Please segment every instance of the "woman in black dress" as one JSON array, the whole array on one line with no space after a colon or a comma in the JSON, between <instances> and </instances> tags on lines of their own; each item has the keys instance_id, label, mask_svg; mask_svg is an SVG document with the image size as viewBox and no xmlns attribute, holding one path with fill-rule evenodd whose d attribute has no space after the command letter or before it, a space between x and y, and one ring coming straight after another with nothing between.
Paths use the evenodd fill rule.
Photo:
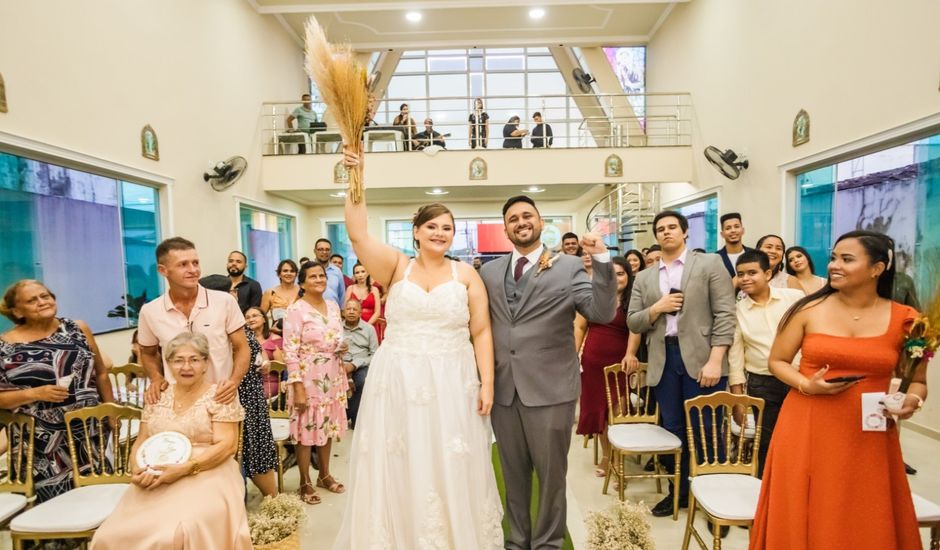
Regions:
<instances>
[{"instance_id":1,"label":"woman in black dress","mask_svg":"<svg viewBox=\"0 0 940 550\"><path fill-rule=\"evenodd\" d=\"M265 320L264 314L258 307L252 307L245 312L246 324L244 328L251 353L249 369L239 385L238 394L240 402L245 411L243 426L242 466L244 475L250 478L264 496L275 496L278 492L276 477L278 453L271 428L268 405L264 395L261 371L264 360L261 345L255 335L254 327Z\"/></svg>"},{"instance_id":2,"label":"woman in black dress","mask_svg":"<svg viewBox=\"0 0 940 550\"><path fill-rule=\"evenodd\" d=\"M488 136L488 125L489 115L485 112L482 99L477 97L474 101L474 108L468 117L469 126L470 146L475 149L476 147L487 148Z\"/></svg>"},{"instance_id":3,"label":"woman in black dress","mask_svg":"<svg viewBox=\"0 0 940 550\"><path fill-rule=\"evenodd\" d=\"M32 416L35 420L35 452L33 462L33 474L38 502L43 502L72 489L72 466L64 417L67 412L97 405L102 402L112 402L114 398L108 374L90 329L84 322L57 317L56 296L41 282L34 280L21 280L9 287L0 303L0 312L16 325L0 337L0 409L11 410ZM73 435L77 441L76 449L82 471L89 470L91 462L83 445L84 431L78 422L73 427ZM10 442L11 448L19 443L15 440ZM91 433L92 441L98 434Z\"/></svg>"}]
</instances>

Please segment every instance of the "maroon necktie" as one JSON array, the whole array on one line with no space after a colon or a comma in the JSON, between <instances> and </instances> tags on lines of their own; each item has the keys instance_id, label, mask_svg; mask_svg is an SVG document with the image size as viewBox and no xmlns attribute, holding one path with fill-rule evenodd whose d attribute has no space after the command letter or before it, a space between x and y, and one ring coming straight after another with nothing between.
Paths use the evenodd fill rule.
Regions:
<instances>
[{"instance_id":1,"label":"maroon necktie","mask_svg":"<svg viewBox=\"0 0 940 550\"><path fill-rule=\"evenodd\" d=\"M523 270L524 266L528 263L528 259L524 256L521 256L517 261L514 270L514 279L517 283L523 275Z\"/></svg>"}]
</instances>

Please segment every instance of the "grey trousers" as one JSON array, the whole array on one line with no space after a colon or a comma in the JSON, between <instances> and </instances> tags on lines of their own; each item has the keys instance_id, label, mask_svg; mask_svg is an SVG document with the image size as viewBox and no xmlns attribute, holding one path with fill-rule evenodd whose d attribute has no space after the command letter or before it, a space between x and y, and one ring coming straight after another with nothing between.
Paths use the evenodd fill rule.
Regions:
<instances>
[{"instance_id":1,"label":"grey trousers","mask_svg":"<svg viewBox=\"0 0 940 550\"><path fill-rule=\"evenodd\" d=\"M561 549L566 531L566 490L567 456L570 444L576 401L554 405L538 407L526 407L516 394L510 407L494 404L492 412L492 424L496 436L506 491L506 512L511 529L505 544L506 550L534 550ZM537 475L539 484L539 510L533 533L530 511L533 469Z\"/></svg>"}]
</instances>

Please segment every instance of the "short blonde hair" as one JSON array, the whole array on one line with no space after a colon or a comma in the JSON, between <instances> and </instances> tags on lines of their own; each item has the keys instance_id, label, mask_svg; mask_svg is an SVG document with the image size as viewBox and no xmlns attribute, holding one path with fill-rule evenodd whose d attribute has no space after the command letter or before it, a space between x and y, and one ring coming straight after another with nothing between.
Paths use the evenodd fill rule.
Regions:
<instances>
[{"instance_id":1,"label":"short blonde hair","mask_svg":"<svg viewBox=\"0 0 940 550\"><path fill-rule=\"evenodd\" d=\"M173 358L180 349L187 346L191 347L204 359L208 358L209 354L209 346L207 338L202 334L185 331L180 333L172 339L163 347L164 355L164 359L168 362Z\"/></svg>"},{"instance_id":2,"label":"short blonde hair","mask_svg":"<svg viewBox=\"0 0 940 550\"><path fill-rule=\"evenodd\" d=\"M36 284L42 286L52 297L54 301L57 297L47 286L40 281L33 279L22 279L10 285L6 290L0 303L0 313L15 324L19 325L25 323L24 319L16 316L12 311L16 306L16 298L21 288L30 284Z\"/></svg>"}]
</instances>

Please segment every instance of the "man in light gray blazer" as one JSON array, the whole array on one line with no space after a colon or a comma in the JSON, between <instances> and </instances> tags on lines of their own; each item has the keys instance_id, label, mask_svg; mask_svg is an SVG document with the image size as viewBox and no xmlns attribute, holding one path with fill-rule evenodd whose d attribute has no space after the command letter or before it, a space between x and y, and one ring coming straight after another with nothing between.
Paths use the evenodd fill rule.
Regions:
<instances>
[{"instance_id":1,"label":"man in light gray blazer","mask_svg":"<svg viewBox=\"0 0 940 550\"><path fill-rule=\"evenodd\" d=\"M495 392L492 418L506 489L506 511L511 529L504 548L514 550L558 549L563 545L566 523L566 484L567 460L576 403L580 393L579 361L574 343L573 322L577 311L592 322L605 323L614 319L616 283L609 254L599 236L589 233L583 237L582 246L594 259L593 281L587 274L579 257L560 254L551 256L541 243L542 219L532 199L525 196L509 198L503 208L505 231L514 248L512 253L484 265L480 272L488 292L495 353ZM530 513L533 468L539 479L539 505L534 534Z\"/></svg>"},{"instance_id":2,"label":"man in light gray blazer","mask_svg":"<svg viewBox=\"0 0 940 550\"><path fill-rule=\"evenodd\" d=\"M688 221L680 212L665 211L658 214L653 220L654 233L663 253L660 261L638 273L633 289L628 310L628 325L631 332L648 334L648 368L646 382L653 386L663 427L678 437L683 444L680 469L679 507L687 507L688 491L688 454L684 407L684 400L726 389L728 370L727 350L733 342L736 320L733 288L720 256L687 250ZM653 515L659 517L673 514L673 487L670 494L653 508ZM663 457L662 462L667 469L674 471L673 457Z\"/></svg>"}]
</instances>

